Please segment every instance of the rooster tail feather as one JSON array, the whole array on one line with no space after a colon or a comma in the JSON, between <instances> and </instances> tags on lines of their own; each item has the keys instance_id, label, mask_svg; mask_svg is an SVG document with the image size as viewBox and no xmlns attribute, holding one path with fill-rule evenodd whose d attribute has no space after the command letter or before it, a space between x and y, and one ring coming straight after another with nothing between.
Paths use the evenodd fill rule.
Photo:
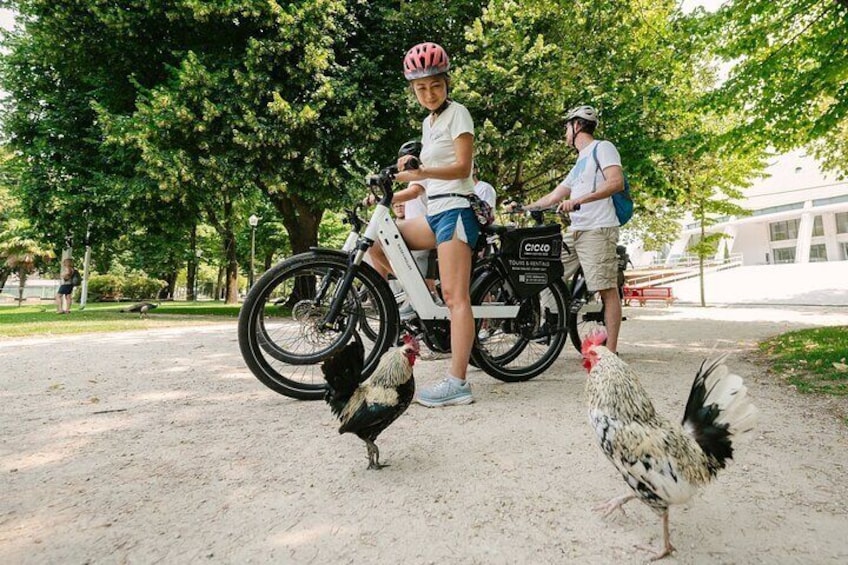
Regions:
<instances>
[{"instance_id":1,"label":"rooster tail feather","mask_svg":"<svg viewBox=\"0 0 848 565\"><path fill-rule=\"evenodd\" d=\"M710 473L714 474L726 466L727 460L732 459L734 444L739 438L752 430L756 423L757 411L747 396L747 390L740 376L730 373L724 362L727 354L711 360L704 360L694 380L683 418L683 426L693 437L710 460Z\"/></svg>"},{"instance_id":2,"label":"rooster tail feather","mask_svg":"<svg viewBox=\"0 0 848 565\"><path fill-rule=\"evenodd\" d=\"M363 379L364 357L364 346L358 334L353 332L354 340L349 343L336 354L329 357L322 363L321 368L324 378L327 383L327 389L324 400L335 409L335 405L343 405L352 395Z\"/></svg>"}]
</instances>

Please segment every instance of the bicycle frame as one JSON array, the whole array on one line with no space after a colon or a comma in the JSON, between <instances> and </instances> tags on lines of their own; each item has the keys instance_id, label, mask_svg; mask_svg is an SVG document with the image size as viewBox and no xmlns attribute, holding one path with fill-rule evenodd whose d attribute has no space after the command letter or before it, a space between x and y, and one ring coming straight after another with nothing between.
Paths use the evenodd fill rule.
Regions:
<instances>
[{"instance_id":1,"label":"bicycle frame","mask_svg":"<svg viewBox=\"0 0 848 565\"><path fill-rule=\"evenodd\" d=\"M405 290L408 298L420 318L424 320L450 320L449 308L437 304L427 287L421 274L390 213L389 207L382 202L377 205L360 242L353 261L357 266L361 263L365 255L363 240L369 249L374 241L379 241L396 277ZM498 318L511 319L517 317L520 306L488 304L472 306L473 318Z\"/></svg>"},{"instance_id":2,"label":"bicycle frame","mask_svg":"<svg viewBox=\"0 0 848 565\"><path fill-rule=\"evenodd\" d=\"M340 310L343 297L347 291L356 269L360 268L368 250L379 241L397 279L404 289L410 302L421 320L450 320L450 311L446 306L437 304L425 283L424 279L417 266L390 213L390 208L393 194L392 185L395 172L390 168L368 178L368 184L372 187L379 187L382 193L382 198L376 206L365 230L353 247L351 266L346 274L339 294L333 301L325 318L325 325L333 322ZM488 303L484 305L471 306L473 318L494 318L513 319L517 317L520 306ZM351 226L354 228L344 246L345 249L349 248L357 226Z\"/></svg>"}]
</instances>

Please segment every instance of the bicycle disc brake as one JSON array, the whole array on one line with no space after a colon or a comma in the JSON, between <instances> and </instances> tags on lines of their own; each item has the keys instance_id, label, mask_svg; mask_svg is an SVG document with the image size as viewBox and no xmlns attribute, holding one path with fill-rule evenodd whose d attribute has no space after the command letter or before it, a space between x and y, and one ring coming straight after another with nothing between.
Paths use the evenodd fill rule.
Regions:
<instances>
[{"instance_id":1,"label":"bicycle disc brake","mask_svg":"<svg viewBox=\"0 0 848 565\"><path fill-rule=\"evenodd\" d=\"M423 322L424 328L424 340L427 347L434 351L445 353L451 352L450 341L451 336L450 329L450 323L446 320L428 320Z\"/></svg>"},{"instance_id":2,"label":"bicycle disc brake","mask_svg":"<svg viewBox=\"0 0 848 565\"><path fill-rule=\"evenodd\" d=\"M539 324L539 314L532 299L527 298L521 301L518 314L513 322L515 333L517 333L526 339L530 339L534 337L537 332Z\"/></svg>"}]
</instances>

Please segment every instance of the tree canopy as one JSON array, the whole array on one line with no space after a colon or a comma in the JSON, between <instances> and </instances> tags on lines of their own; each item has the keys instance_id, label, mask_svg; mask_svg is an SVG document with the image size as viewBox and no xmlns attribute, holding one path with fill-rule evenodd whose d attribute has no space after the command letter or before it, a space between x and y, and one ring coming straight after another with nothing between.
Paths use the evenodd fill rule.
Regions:
<instances>
[{"instance_id":1,"label":"tree canopy","mask_svg":"<svg viewBox=\"0 0 848 565\"><path fill-rule=\"evenodd\" d=\"M618 146L635 192L638 213L629 230L659 244L671 237L673 220L694 203L710 175L741 187L761 166L762 151L812 142L829 165L845 172L846 68L844 64L846 2L830 0L732 1L715 14L683 14L676 0L573 2L569 0L392 2L385 0L168 0L0 0L19 14L18 29L3 35L0 78L9 95L3 102L3 136L13 156L1 168L33 231L57 250L68 236L80 243L90 227L104 267L117 255L159 278L172 281L183 264L196 269L199 226L208 226L218 238L215 260L226 269L229 299L234 300L249 214L262 210L263 230L282 225L288 234L277 242L297 253L316 243L325 214L362 196L364 175L392 161L401 142L419 136L422 114L403 80L400 63L406 49L419 41L436 40L448 50L452 59L451 95L469 107L476 124L476 155L483 177L499 187L501 195L528 198L551 189L573 163L574 153L564 145L563 115L570 106L589 102L601 111L600 135ZM727 82L717 82L716 57L737 62Z\"/></svg>"},{"instance_id":2,"label":"tree canopy","mask_svg":"<svg viewBox=\"0 0 848 565\"><path fill-rule=\"evenodd\" d=\"M848 48L848 3L844 0L789 0L778 2L767 0L731 0L714 14L703 17L705 33L716 56L733 63L726 81L706 99L719 115L729 111L741 113L745 118L729 134L737 145L770 146L782 151L811 144L827 168L835 170L844 176L848 172L848 69L845 59Z\"/></svg>"}]
</instances>

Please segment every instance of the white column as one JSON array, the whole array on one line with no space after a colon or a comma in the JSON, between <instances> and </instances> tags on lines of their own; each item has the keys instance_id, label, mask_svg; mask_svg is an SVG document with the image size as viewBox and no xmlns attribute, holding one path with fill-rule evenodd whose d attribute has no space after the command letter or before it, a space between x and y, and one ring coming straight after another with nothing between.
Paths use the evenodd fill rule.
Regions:
<instances>
[{"instance_id":1,"label":"white column","mask_svg":"<svg viewBox=\"0 0 848 565\"><path fill-rule=\"evenodd\" d=\"M827 261L836 261L840 260L840 248L839 243L837 240L836 222L835 213L831 212L822 214L823 233L824 232L827 257Z\"/></svg>"},{"instance_id":2,"label":"white column","mask_svg":"<svg viewBox=\"0 0 848 565\"><path fill-rule=\"evenodd\" d=\"M810 249L812 236L814 215L811 211L812 205L812 201L806 201L804 205L804 210L801 215L798 230L798 234L796 246L795 263L809 263Z\"/></svg>"}]
</instances>

